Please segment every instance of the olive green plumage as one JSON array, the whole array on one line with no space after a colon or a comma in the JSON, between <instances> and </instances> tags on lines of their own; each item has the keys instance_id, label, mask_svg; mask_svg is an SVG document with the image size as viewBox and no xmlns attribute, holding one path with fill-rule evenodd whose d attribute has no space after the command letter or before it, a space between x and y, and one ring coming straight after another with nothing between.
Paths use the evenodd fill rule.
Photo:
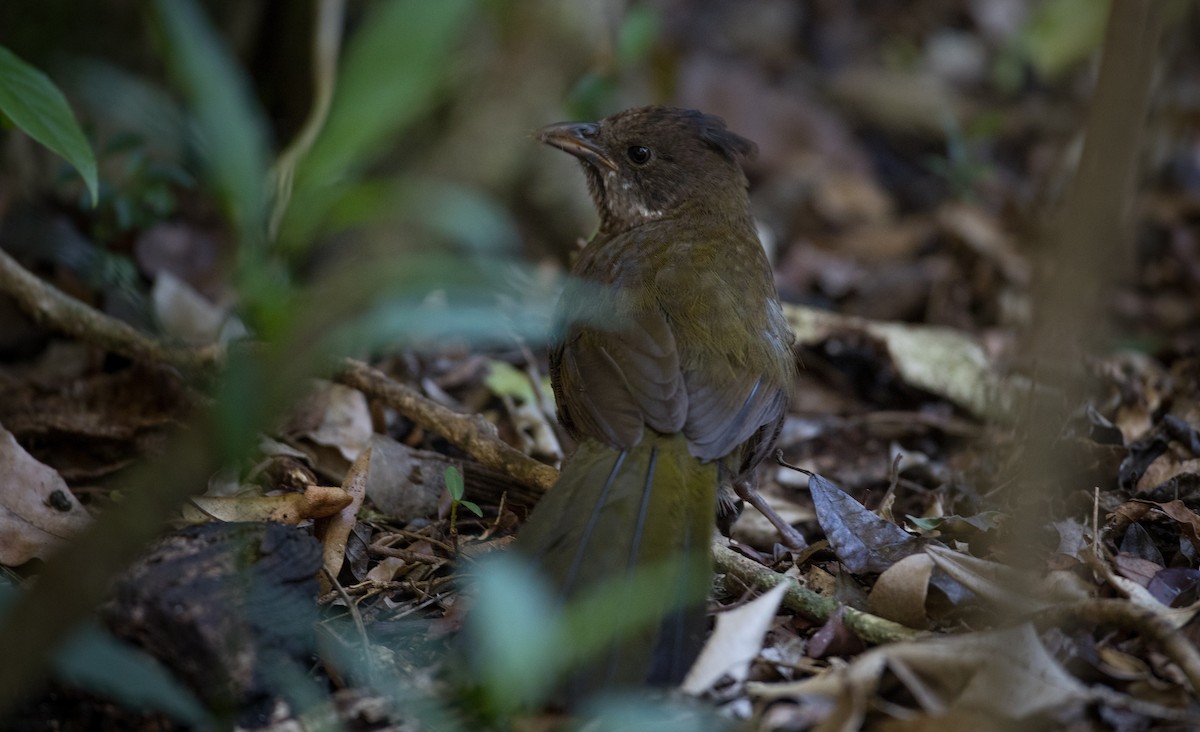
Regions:
<instances>
[{"instance_id":1,"label":"olive green plumage","mask_svg":"<svg viewBox=\"0 0 1200 732\"><path fill-rule=\"evenodd\" d=\"M562 425L580 442L556 486L543 498L518 535L517 549L533 558L565 601L598 582L629 574L633 569L679 559L678 580L662 587L662 609L680 608L656 628L617 644L574 678L576 692L630 683L678 683L700 646L711 566L709 543L719 491L724 499L732 482L747 479L772 446L783 421L794 365L790 334L778 302L769 264L756 235L739 158L753 151L752 144L727 130L719 119L690 110L648 106L624 112L597 123L555 125L542 130L541 139L580 158L601 219L599 231L580 254L560 303L551 354L551 375Z\"/></svg>"}]
</instances>

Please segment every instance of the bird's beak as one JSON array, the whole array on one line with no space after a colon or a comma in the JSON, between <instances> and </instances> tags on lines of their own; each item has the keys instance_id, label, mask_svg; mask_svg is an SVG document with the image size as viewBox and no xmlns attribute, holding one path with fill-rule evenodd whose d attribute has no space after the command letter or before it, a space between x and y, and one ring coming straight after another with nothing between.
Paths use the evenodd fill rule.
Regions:
<instances>
[{"instance_id":1,"label":"bird's beak","mask_svg":"<svg viewBox=\"0 0 1200 732\"><path fill-rule=\"evenodd\" d=\"M613 171L618 169L616 164L604 148L600 146L596 140L600 127L594 123L558 123L541 128L537 133L538 139L544 143L564 151L598 168L603 167Z\"/></svg>"}]
</instances>

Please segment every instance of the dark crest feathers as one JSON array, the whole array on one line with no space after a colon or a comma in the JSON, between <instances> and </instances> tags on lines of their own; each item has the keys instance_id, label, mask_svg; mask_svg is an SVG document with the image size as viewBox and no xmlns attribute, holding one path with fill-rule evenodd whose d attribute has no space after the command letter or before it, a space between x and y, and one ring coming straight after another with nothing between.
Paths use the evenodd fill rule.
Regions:
<instances>
[{"instance_id":1,"label":"dark crest feathers","mask_svg":"<svg viewBox=\"0 0 1200 732\"><path fill-rule=\"evenodd\" d=\"M712 115L696 112L696 122L700 128L701 139L730 159L736 161L738 157L749 160L757 154L757 146L751 141L727 129L724 122L721 118Z\"/></svg>"}]
</instances>

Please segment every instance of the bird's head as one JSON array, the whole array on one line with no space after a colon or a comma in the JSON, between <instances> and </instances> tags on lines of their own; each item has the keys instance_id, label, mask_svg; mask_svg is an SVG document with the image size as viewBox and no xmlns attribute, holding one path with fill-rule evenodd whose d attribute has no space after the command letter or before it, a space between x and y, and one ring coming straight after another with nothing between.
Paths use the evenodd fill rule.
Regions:
<instances>
[{"instance_id":1,"label":"bird's head","mask_svg":"<svg viewBox=\"0 0 1200 732\"><path fill-rule=\"evenodd\" d=\"M720 118L689 109L660 106L633 108L596 122L554 124L538 131L540 141L578 157L587 173L589 189L601 219L601 231L622 231L651 221L683 215L744 214L747 209L746 181L738 159L754 155L754 143L728 130Z\"/></svg>"}]
</instances>

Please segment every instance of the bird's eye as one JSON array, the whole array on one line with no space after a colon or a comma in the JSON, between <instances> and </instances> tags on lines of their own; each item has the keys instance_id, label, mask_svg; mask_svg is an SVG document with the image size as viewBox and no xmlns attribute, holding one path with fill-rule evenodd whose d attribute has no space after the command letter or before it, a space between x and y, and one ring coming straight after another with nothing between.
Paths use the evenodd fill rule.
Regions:
<instances>
[{"instance_id":1,"label":"bird's eye","mask_svg":"<svg viewBox=\"0 0 1200 732\"><path fill-rule=\"evenodd\" d=\"M632 146L627 149L627 154L630 161L637 165L642 165L648 162L651 158L652 154L649 148L642 146Z\"/></svg>"}]
</instances>

